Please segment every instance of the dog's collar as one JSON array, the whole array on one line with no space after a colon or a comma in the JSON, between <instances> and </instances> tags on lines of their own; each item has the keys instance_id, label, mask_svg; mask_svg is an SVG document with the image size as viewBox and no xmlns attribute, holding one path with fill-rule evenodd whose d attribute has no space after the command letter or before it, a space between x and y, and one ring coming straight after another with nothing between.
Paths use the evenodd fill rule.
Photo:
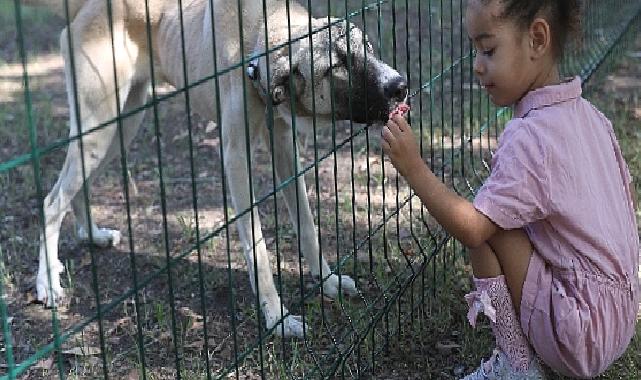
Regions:
<instances>
[{"instance_id":1,"label":"dog's collar","mask_svg":"<svg viewBox=\"0 0 641 380\"><path fill-rule=\"evenodd\" d=\"M247 67L246 72L247 77L251 80L254 86L265 103L266 104L270 104L269 102L273 103L273 102L267 90L262 86L261 80L261 75L259 67L258 59L256 58L248 63Z\"/></svg>"},{"instance_id":2,"label":"dog's collar","mask_svg":"<svg viewBox=\"0 0 641 380\"><path fill-rule=\"evenodd\" d=\"M253 84L262 100L266 106L265 115L266 113L266 120L268 120L267 114L270 106L273 102L266 89L262 85L260 80L261 76L258 61L258 59L254 59L248 63L246 71L247 76ZM268 129L271 129L270 123L265 123Z\"/></svg>"},{"instance_id":3,"label":"dog's collar","mask_svg":"<svg viewBox=\"0 0 641 380\"><path fill-rule=\"evenodd\" d=\"M250 80L254 81L258 81L260 78L260 74L258 62L258 59L253 59L255 60L250 61L246 70L246 73Z\"/></svg>"}]
</instances>

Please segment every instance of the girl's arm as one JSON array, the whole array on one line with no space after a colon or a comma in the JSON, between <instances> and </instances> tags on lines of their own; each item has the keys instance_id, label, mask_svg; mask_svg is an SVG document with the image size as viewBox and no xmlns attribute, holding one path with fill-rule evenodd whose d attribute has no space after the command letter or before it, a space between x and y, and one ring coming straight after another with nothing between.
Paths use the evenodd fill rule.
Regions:
<instances>
[{"instance_id":1,"label":"girl's arm","mask_svg":"<svg viewBox=\"0 0 641 380\"><path fill-rule=\"evenodd\" d=\"M447 188L431 171L422 159L414 136L409 125L402 116L394 116L382 130L382 144L384 152L389 156L393 164L419 197L430 213L445 229L449 233L469 248L475 248L482 244L498 231L499 227L483 214L476 210L472 203Z\"/></svg>"}]
</instances>

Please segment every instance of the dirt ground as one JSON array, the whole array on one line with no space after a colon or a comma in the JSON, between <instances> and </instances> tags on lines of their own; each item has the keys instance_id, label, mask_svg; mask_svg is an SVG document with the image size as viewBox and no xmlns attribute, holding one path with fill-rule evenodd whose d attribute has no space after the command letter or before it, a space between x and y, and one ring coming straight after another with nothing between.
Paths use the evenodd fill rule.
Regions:
<instances>
[{"instance_id":1,"label":"dirt ground","mask_svg":"<svg viewBox=\"0 0 641 380\"><path fill-rule=\"evenodd\" d=\"M452 379L475 366L491 350L487 325L475 333L465 324L463 294L469 289L468 270L457 246L450 244L432 256L440 232L428 215L422 224L418 203L412 203L413 213L404 212L384 224L383 215L391 215L407 193L402 181L397 199L396 173L382 158L378 141L380 129L354 126L355 138L348 123L338 124L334 140L330 129L318 131L315 151L312 135L301 136L301 158L314 215L318 221L323 252L332 264L345 259L343 268L359 279L360 296L339 302L321 298L307 273L305 265L299 262L296 237L281 198L267 197L259 207L269 251L282 253L281 262L273 261L274 274L279 267L283 301L292 312L306 314L309 329L306 342L284 341L271 336L258 348L253 343L263 334L234 225L224 229L225 218L235 215L224 193L220 167L218 126L192 116L192 137L195 157L192 183L185 99L180 95L159 104L157 134L150 112L129 151L126 168L132 181L123 185L123 167L115 161L92 187L92 216L99 225L121 230L123 238L118 246L98 250L75 240L72 215L65 219L61 233L60 256L66 268L63 282L68 298L54 311L34 301L41 197L53 186L64 157L64 145L45 150L39 162L39 174L28 163L0 173L0 248L2 283L14 360L20 364L44 345L55 344L55 331L72 332L69 339L39 359L19 379L56 379L61 369L66 378L98 378L107 370L110 378L139 379L144 366L146 379L206 378L207 364L215 377L229 369L236 378L317 378L336 367L337 376L385 379ZM58 35L65 21L40 10L26 9L24 31L37 146L45 147L68 136L68 109L62 74L62 60L57 53ZM614 119L622 145L641 191L641 135L638 128L640 118L641 38L620 54L626 59L596 75L585 89L608 117ZM10 26L0 29L0 165L32 152L25 120L25 101L12 6L0 5L0 22ZM457 135L437 131L433 134L432 163L452 186L463 189L478 182L451 179ZM274 190L267 147L261 147L256 156L254 181L259 199ZM629 352L604 379L633 378L641 361L638 337ZM495 139L495 132L489 131L473 139L478 157L472 168L481 177L488 174L483 164ZM198 250L193 248L197 239L193 192L197 194L199 238L214 234ZM0 375L7 374L7 336L3 334L0 353ZM444 93L465 84L458 78L445 85ZM161 199L159 160L162 168L165 203ZM441 111L440 120L455 119L445 111ZM143 281L148 281L137 293L130 290ZM408 286L397 300L396 288ZM325 157L316 167L312 165L316 156ZM161 92L170 94L173 88L162 86ZM380 317L369 331L367 322ZM356 341L354 353L344 351ZM472 103L483 113L485 105ZM391 303L391 311L379 314Z\"/></svg>"}]
</instances>

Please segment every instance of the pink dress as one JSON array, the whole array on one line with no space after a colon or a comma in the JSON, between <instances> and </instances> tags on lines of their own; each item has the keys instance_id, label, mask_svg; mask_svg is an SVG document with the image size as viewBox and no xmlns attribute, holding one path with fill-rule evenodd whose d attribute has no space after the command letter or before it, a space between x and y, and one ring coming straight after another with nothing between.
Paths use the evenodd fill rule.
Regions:
<instances>
[{"instance_id":1,"label":"pink dress","mask_svg":"<svg viewBox=\"0 0 641 380\"><path fill-rule=\"evenodd\" d=\"M609 120L581 95L581 83L578 77L571 81L531 91L514 107L514 117L506 126L492 161L492 172L474 199L475 207L503 229L524 228L534 247L523 289L520 313L521 327L540 358L560 374L578 377L592 377L601 373L624 352L634 333L639 300L638 266L639 238L629 187L631 177Z\"/></svg>"}]
</instances>

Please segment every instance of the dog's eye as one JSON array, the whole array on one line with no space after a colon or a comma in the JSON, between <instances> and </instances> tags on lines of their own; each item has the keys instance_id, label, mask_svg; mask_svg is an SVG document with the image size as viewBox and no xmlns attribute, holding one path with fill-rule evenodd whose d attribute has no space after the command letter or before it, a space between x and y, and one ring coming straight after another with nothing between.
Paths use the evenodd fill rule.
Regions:
<instances>
[{"instance_id":1,"label":"dog's eye","mask_svg":"<svg viewBox=\"0 0 641 380\"><path fill-rule=\"evenodd\" d=\"M342 63L334 63L331 67L327 68L323 76L326 77L330 75L331 75L332 71L341 67L342 67Z\"/></svg>"},{"instance_id":2,"label":"dog's eye","mask_svg":"<svg viewBox=\"0 0 641 380\"><path fill-rule=\"evenodd\" d=\"M324 74L322 75L325 76L330 76L332 73L332 71L336 72L335 71L343 67L345 67L345 64L342 62L335 62L331 65L333 66L328 67Z\"/></svg>"}]
</instances>

